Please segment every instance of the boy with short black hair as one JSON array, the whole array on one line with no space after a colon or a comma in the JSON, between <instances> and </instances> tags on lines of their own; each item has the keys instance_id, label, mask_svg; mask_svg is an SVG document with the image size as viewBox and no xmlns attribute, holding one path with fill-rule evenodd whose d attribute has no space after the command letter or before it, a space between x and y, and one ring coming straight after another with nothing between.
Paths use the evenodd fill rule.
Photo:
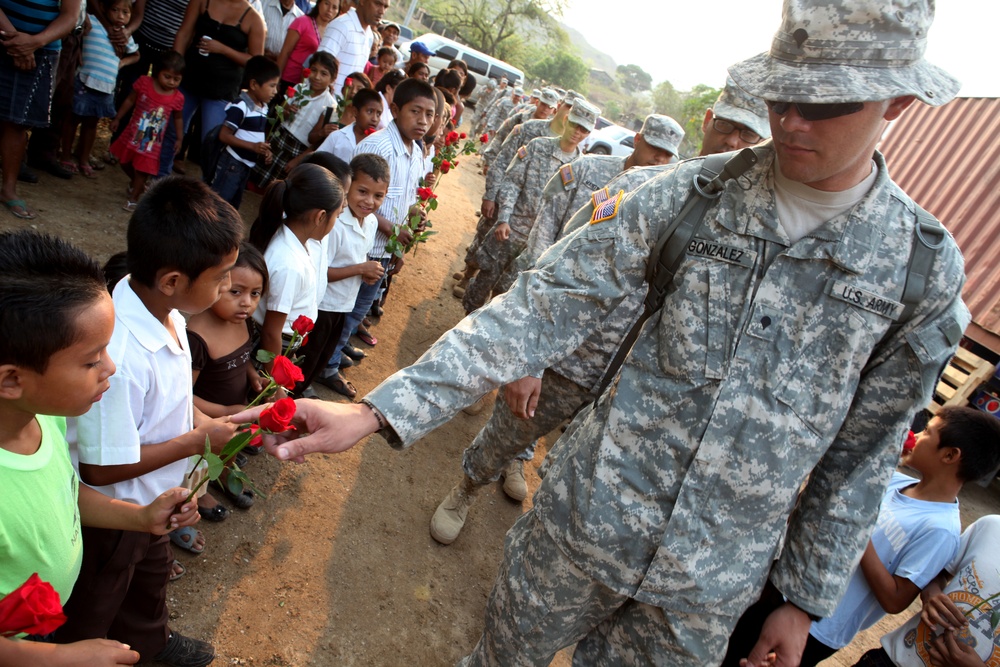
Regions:
<instances>
[{"instance_id":1,"label":"boy with short black hair","mask_svg":"<svg viewBox=\"0 0 1000 667\"><path fill-rule=\"evenodd\" d=\"M83 252L58 238L27 231L0 233L0 514L0 598L10 593L35 573L54 587L64 605L67 601L83 561L80 524L163 534L174 527L196 523L195 503L188 503L175 515L175 506L183 501L188 491L176 487L158 495L147 507L112 499L78 482L65 438L66 416L79 416L103 397L115 368L106 350L114 325L114 311L100 267ZM68 646L57 646L0 638L0 665L66 665L69 658L88 664L133 664L141 657L126 645L103 639L92 639Z\"/></svg>"},{"instance_id":2,"label":"boy with short black hair","mask_svg":"<svg viewBox=\"0 0 1000 667\"><path fill-rule=\"evenodd\" d=\"M218 141L226 147L221 153L212 178L212 189L238 210L251 171L261 159L268 165L274 156L266 139L268 104L277 92L280 70L275 62L263 56L253 56L248 60L245 70L247 89L242 91L237 101L226 106L226 118L219 132Z\"/></svg>"},{"instance_id":3,"label":"boy with short black hair","mask_svg":"<svg viewBox=\"0 0 1000 667\"><path fill-rule=\"evenodd\" d=\"M346 162L350 162L356 147L364 138L374 133L381 119L383 111L383 105L379 94L370 89L360 89L351 100L351 106L356 109L355 120L349 124L327 136L318 148L316 152L329 152Z\"/></svg>"},{"instance_id":4,"label":"boy with short black hair","mask_svg":"<svg viewBox=\"0 0 1000 667\"><path fill-rule=\"evenodd\" d=\"M325 371L317 381L344 395L357 391L339 373L343 351L350 336L367 313L368 306L357 306L357 297L362 285L374 285L381 281L385 271L381 263L369 258L378 225L375 213L384 199L390 183L389 165L384 158L369 152L354 157L350 164L352 172L351 184L346 193L346 204L332 231L323 242L328 261L327 286L319 307L318 329L321 320L329 318L338 319L339 339Z\"/></svg>"},{"instance_id":5,"label":"boy with short black hair","mask_svg":"<svg viewBox=\"0 0 1000 667\"><path fill-rule=\"evenodd\" d=\"M128 266L131 273L113 288L116 320L108 351L120 371L111 379L107 399L76 421L81 479L109 497L143 504L166 488L183 484L188 468L188 459L203 452L207 438L216 452L233 436L234 428L227 418L209 419L193 408L190 374L191 358L181 311L194 315L211 306L229 286L229 273L236 260L244 226L237 212L204 184L190 179L169 177L157 183L140 202L128 225ZM166 586L173 557L168 540L130 531L84 529L84 563L66 614L69 622L56 633L59 641L109 636L129 644L143 655L167 664L198 667L214 660L213 646L169 631L166 603ZM179 546L198 553L203 549L203 536L192 528L171 537ZM112 553L127 554L131 557L110 559Z\"/></svg>"},{"instance_id":6,"label":"boy with short black hair","mask_svg":"<svg viewBox=\"0 0 1000 667\"><path fill-rule=\"evenodd\" d=\"M874 531L841 601L832 615L813 623L800 665L810 667L826 659L851 642L856 633L873 625L887 613L901 613L954 557L959 545L961 526L957 497L965 482L975 481L995 471L1000 461L1000 420L970 407L948 407L940 409L918 436L912 449L903 453L901 464L920 473L920 480L896 471L883 497ZM751 646L737 647L734 640L723 665L735 665ZM768 614L755 604L740 622L742 626L751 616L761 623Z\"/></svg>"}]
</instances>

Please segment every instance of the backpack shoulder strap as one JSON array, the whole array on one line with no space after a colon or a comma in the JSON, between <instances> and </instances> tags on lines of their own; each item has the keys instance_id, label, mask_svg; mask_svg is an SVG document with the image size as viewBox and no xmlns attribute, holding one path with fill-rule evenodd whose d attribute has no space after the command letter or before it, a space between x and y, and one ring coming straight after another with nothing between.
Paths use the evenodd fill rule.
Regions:
<instances>
[{"instance_id":1,"label":"backpack shoulder strap","mask_svg":"<svg viewBox=\"0 0 1000 667\"><path fill-rule=\"evenodd\" d=\"M903 292L900 300L903 306L900 316L889 328L883 336L883 340L889 339L912 317L913 313L924 298L930 282L930 277L937 251L944 245L947 233L941 223L931 214L914 202L916 217L914 232L915 236L907 266Z\"/></svg>"}]
</instances>

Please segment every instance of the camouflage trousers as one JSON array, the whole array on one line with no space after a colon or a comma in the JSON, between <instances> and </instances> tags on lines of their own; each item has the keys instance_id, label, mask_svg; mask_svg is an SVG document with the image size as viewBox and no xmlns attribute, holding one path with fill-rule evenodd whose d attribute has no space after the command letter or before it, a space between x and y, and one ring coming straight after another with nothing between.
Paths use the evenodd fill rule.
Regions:
<instances>
[{"instance_id":1,"label":"camouflage trousers","mask_svg":"<svg viewBox=\"0 0 1000 667\"><path fill-rule=\"evenodd\" d=\"M549 369L543 373L541 391L534 418L520 419L514 415L504 399L501 391L489 420L463 454L463 469L466 475L476 483L483 485L496 481L504 467L515 458L521 458L526 449L531 448L537 438L550 432L572 416L582 406L593 400L592 394L582 386Z\"/></svg>"},{"instance_id":2,"label":"camouflage trousers","mask_svg":"<svg viewBox=\"0 0 1000 667\"><path fill-rule=\"evenodd\" d=\"M496 240L492 228L483 239L476 253L476 259L480 271L467 285L463 299L463 306L467 314L485 305L492 295L501 293L505 290L496 289L501 277L513 261L525 248L527 241L526 237L513 232L505 241Z\"/></svg>"},{"instance_id":3,"label":"camouflage trousers","mask_svg":"<svg viewBox=\"0 0 1000 667\"><path fill-rule=\"evenodd\" d=\"M491 232L495 223L494 219L487 218L481 215L477 223L476 232L473 240L466 252L465 263L470 266L478 268L479 264L476 258L476 255L486 235Z\"/></svg>"},{"instance_id":4,"label":"camouflage trousers","mask_svg":"<svg viewBox=\"0 0 1000 667\"><path fill-rule=\"evenodd\" d=\"M585 573L566 557L531 510L520 518L506 536L504 559L487 603L484 632L472 653L458 663L462 667L546 667L560 649L577 643L572 664L577 667L610 667L651 665L667 667L708 667L718 664L724 656L729 635L736 619L729 615L693 614L665 610L639 602L608 588Z\"/></svg>"}]
</instances>

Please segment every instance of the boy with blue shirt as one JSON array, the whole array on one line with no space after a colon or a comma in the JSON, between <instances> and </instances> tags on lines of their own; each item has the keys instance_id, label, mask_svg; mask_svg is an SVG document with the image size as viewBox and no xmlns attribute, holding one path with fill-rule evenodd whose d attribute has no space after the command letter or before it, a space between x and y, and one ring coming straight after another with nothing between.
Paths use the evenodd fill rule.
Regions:
<instances>
[{"instance_id":1,"label":"boy with blue shirt","mask_svg":"<svg viewBox=\"0 0 1000 667\"><path fill-rule=\"evenodd\" d=\"M916 438L916 445L902 456L902 464L920 473L920 480L895 471L883 498L876 524L867 547L851 577L844 595L833 614L813 623L800 665L810 667L826 659L851 642L856 634L874 624L886 614L902 612L954 557L958 549L961 526L957 496L965 482L977 480L995 470L1000 460L1000 420L968 406L942 408ZM742 625L755 619L761 623L768 613L755 604L740 621ZM723 665L734 665L737 654L746 655L748 647L739 648L734 640Z\"/></svg>"},{"instance_id":2,"label":"boy with blue shirt","mask_svg":"<svg viewBox=\"0 0 1000 667\"><path fill-rule=\"evenodd\" d=\"M146 506L114 500L78 483L65 438L67 416L79 416L101 400L116 369L106 350L114 325L114 313L100 267L82 251L56 238L27 231L0 234L0 599L17 588L34 573L51 584L65 605L81 568L84 547L80 538L81 525L165 534L168 530L197 522L196 503L188 503L175 514L175 508L188 494L183 488L168 489ZM0 638L0 665L129 664L134 664L141 656L118 641L94 638L64 646Z\"/></svg>"},{"instance_id":3,"label":"boy with blue shirt","mask_svg":"<svg viewBox=\"0 0 1000 667\"><path fill-rule=\"evenodd\" d=\"M115 286L113 295L116 317L108 353L118 367L105 400L76 421L80 476L83 481L112 498L143 504L167 488L184 484L190 459L204 451L206 439L219 452L235 431L228 418L209 419L194 408L190 372L191 358L181 311L194 315L211 306L230 285L229 273L236 260L244 226L237 212L200 182L170 176L154 185L141 201L127 226L127 260L129 275ZM173 557L168 540L129 531L83 529L84 561L70 604L66 607L67 623L55 633L58 642L106 636L126 642L142 654L171 666L200 667L215 659L212 645L169 631L166 587ZM176 537L178 544L198 553L203 549L203 536L190 529Z\"/></svg>"},{"instance_id":4,"label":"boy with blue shirt","mask_svg":"<svg viewBox=\"0 0 1000 667\"><path fill-rule=\"evenodd\" d=\"M212 189L238 210L251 171L261 158L267 165L274 159L266 139L268 104L277 92L280 70L277 64L262 56L253 56L248 60L245 70L245 77L248 83L247 89L242 91L237 101L227 105L225 121L219 131L218 140L226 148L221 151L211 182Z\"/></svg>"}]
</instances>

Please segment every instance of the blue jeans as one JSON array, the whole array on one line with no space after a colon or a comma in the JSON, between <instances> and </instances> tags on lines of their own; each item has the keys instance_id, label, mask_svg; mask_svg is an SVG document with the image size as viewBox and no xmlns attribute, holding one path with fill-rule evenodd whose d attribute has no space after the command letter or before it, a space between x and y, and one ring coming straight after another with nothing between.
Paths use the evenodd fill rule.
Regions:
<instances>
[{"instance_id":1,"label":"blue jeans","mask_svg":"<svg viewBox=\"0 0 1000 667\"><path fill-rule=\"evenodd\" d=\"M184 133L186 133L196 111L201 110L201 136L202 140L214 128L222 124L225 119L225 109L229 102L225 100L217 100L198 97L187 91L182 86L181 90L185 97L182 113ZM174 133L174 123L167 123L162 144L160 156L160 170L158 176L162 177L170 174L173 164L174 148L178 139Z\"/></svg>"},{"instance_id":2,"label":"blue jeans","mask_svg":"<svg viewBox=\"0 0 1000 667\"><path fill-rule=\"evenodd\" d=\"M362 282L353 310L346 315L344 324L339 341L327 365L328 371L338 372L343 348L371 308L381 289L384 278L373 285ZM379 261L387 272L390 258L369 258L370 261Z\"/></svg>"},{"instance_id":3,"label":"blue jeans","mask_svg":"<svg viewBox=\"0 0 1000 667\"><path fill-rule=\"evenodd\" d=\"M241 161L233 157L229 150L223 149L220 154L213 180L211 184L212 189L235 208L239 209L242 197L252 168Z\"/></svg>"}]
</instances>

